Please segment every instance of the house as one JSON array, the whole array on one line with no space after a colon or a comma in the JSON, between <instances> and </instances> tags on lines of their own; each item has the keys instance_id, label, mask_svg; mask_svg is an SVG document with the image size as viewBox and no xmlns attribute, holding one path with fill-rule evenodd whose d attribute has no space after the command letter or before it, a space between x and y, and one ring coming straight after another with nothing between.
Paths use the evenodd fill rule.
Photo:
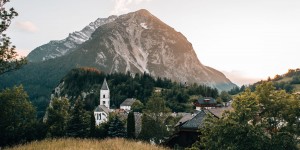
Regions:
<instances>
[{"instance_id":1,"label":"house","mask_svg":"<svg viewBox=\"0 0 300 150\"><path fill-rule=\"evenodd\" d=\"M199 134L198 130L204 125L204 121L205 119L207 114L209 113L211 113L206 110L201 110L195 115L188 114L184 116L183 116L175 126L176 130L174 134L167 140L165 141L164 145L173 148L176 146L183 147L189 147L199 139L200 132Z\"/></svg>"},{"instance_id":2,"label":"house","mask_svg":"<svg viewBox=\"0 0 300 150\"><path fill-rule=\"evenodd\" d=\"M222 117L222 114L226 111L231 111L233 107L225 107L223 108L207 109L198 111L198 113L196 114L187 114L182 117L175 126L176 130L175 130L174 134L165 141L164 144L165 145L171 148L179 147L184 148L189 147L198 140L199 140L199 136L202 134L198 130L203 127L207 115L211 114L213 117L218 118Z\"/></svg>"},{"instance_id":3,"label":"house","mask_svg":"<svg viewBox=\"0 0 300 150\"><path fill-rule=\"evenodd\" d=\"M196 106L196 110L207 109L211 109L216 107L217 106L217 102L214 98L210 97L202 97L198 99L194 104Z\"/></svg>"},{"instance_id":4,"label":"house","mask_svg":"<svg viewBox=\"0 0 300 150\"><path fill-rule=\"evenodd\" d=\"M131 109L132 104L137 100L134 98L127 98L124 102L120 104L120 109L126 110L128 111L132 110Z\"/></svg>"},{"instance_id":5,"label":"house","mask_svg":"<svg viewBox=\"0 0 300 150\"><path fill-rule=\"evenodd\" d=\"M104 122L108 121L110 109L110 92L106 79L104 79L104 81L100 90L100 101L99 105L95 108L94 112L95 122L97 126Z\"/></svg>"}]
</instances>

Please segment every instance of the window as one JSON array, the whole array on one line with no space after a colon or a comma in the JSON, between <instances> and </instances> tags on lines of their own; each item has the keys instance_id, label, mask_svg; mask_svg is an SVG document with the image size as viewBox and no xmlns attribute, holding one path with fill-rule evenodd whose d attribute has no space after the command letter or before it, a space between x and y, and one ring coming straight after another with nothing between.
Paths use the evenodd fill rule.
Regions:
<instances>
[{"instance_id":1,"label":"window","mask_svg":"<svg viewBox=\"0 0 300 150\"><path fill-rule=\"evenodd\" d=\"M103 95L103 98L105 98L105 95Z\"/></svg>"},{"instance_id":2,"label":"window","mask_svg":"<svg viewBox=\"0 0 300 150\"><path fill-rule=\"evenodd\" d=\"M103 105L105 105L105 101L103 101Z\"/></svg>"}]
</instances>

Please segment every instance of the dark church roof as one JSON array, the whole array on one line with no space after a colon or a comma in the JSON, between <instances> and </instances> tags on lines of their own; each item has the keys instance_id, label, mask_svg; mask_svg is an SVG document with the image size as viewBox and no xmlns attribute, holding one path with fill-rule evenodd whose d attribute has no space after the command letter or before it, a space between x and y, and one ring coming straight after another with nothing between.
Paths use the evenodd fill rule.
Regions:
<instances>
[{"instance_id":1,"label":"dark church roof","mask_svg":"<svg viewBox=\"0 0 300 150\"><path fill-rule=\"evenodd\" d=\"M100 105L96 107L94 111L95 112L105 112L107 115L109 113L109 109L103 105Z\"/></svg>"},{"instance_id":2,"label":"dark church roof","mask_svg":"<svg viewBox=\"0 0 300 150\"><path fill-rule=\"evenodd\" d=\"M106 79L104 79L104 81L102 85L101 90L109 90L109 89Z\"/></svg>"},{"instance_id":3,"label":"dark church roof","mask_svg":"<svg viewBox=\"0 0 300 150\"><path fill-rule=\"evenodd\" d=\"M137 100L134 98L128 98L123 102L122 102L120 106L130 106Z\"/></svg>"}]
</instances>

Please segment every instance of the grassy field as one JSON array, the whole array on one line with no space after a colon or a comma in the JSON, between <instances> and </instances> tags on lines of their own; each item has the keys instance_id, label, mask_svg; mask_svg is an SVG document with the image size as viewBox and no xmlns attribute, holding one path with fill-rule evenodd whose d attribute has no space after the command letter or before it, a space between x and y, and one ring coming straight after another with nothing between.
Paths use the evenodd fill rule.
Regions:
<instances>
[{"instance_id":1,"label":"grassy field","mask_svg":"<svg viewBox=\"0 0 300 150\"><path fill-rule=\"evenodd\" d=\"M102 140L90 139L78 139L68 138L66 139L48 139L41 141L37 141L25 144L26 145L21 145L10 148L7 149L10 150L101 150L153 150L167 150L167 148L157 146L142 142L136 141L132 141L124 139L117 138L115 139L106 139Z\"/></svg>"},{"instance_id":2,"label":"grassy field","mask_svg":"<svg viewBox=\"0 0 300 150\"><path fill-rule=\"evenodd\" d=\"M293 85L294 87L295 92L300 92L300 84L295 84Z\"/></svg>"}]
</instances>

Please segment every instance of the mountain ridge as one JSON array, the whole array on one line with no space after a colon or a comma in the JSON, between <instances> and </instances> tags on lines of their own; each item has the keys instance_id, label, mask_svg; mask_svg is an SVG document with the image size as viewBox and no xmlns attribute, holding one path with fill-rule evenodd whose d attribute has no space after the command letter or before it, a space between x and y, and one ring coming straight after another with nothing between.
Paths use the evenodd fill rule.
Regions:
<instances>
[{"instance_id":1,"label":"mountain ridge","mask_svg":"<svg viewBox=\"0 0 300 150\"><path fill-rule=\"evenodd\" d=\"M43 45L33 50L28 56L30 63L22 69L15 72L4 77L5 78L4 85L9 85L18 84L31 81L36 86L43 88L42 84L46 81L48 86L53 88L66 73L70 70L77 67L93 67L98 69L107 73L117 72L121 72L125 73L129 71L131 74L140 73L148 73L155 77L165 77L177 82L186 83L193 83L204 84L220 90L229 90L236 86L220 72L212 68L203 65L199 60L191 44L184 35L166 24L146 10L143 9L138 11L118 16L113 16L106 18L102 18L104 23L98 26L89 36L84 38L86 41L76 45L75 47L58 52L57 47L64 45L66 41L70 41L72 34L63 40L59 41L53 41ZM81 30L90 29L91 23ZM21 76L22 72L26 72L27 76ZM36 79L29 77L35 73ZM41 49L41 47L48 48L50 49ZM55 56L53 59L49 56ZM20 79L15 82L14 79ZM48 53L43 53L45 51Z\"/></svg>"}]
</instances>

